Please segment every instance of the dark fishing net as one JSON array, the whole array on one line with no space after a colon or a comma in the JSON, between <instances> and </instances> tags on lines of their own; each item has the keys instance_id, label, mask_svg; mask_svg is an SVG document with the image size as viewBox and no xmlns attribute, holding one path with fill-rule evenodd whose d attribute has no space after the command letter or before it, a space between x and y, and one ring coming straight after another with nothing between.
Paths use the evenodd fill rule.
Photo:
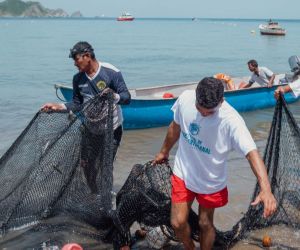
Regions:
<instances>
[{"instance_id":1,"label":"dark fishing net","mask_svg":"<svg viewBox=\"0 0 300 250\"><path fill-rule=\"evenodd\" d=\"M299 127L288 108L283 96L278 101L275 109L272 123L263 159L267 168L269 180L270 180L272 192L277 200L278 206L277 212L272 216L267 218L263 218L263 207L261 204L255 207L250 205L247 212L243 217L233 228L231 232L227 232L225 239L227 246L228 246L245 237L252 231L273 226L284 225L286 230L290 229L295 230L300 230L300 140L300 132ZM260 190L258 183L254 191L252 199L256 197Z\"/></svg>"},{"instance_id":2,"label":"dark fishing net","mask_svg":"<svg viewBox=\"0 0 300 250\"><path fill-rule=\"evenodd\" d=\"M106 233L112 222L108 215L112 207L113 161L113 96L111 92L101 96L97 95L92 101L85 104L77 115L64 112L38 112L27 127L0 160L0 228L2 236L0 240L0 248L6 247L12 244L7 233L18 229L22 231L26 226L30 226L24 235L36 232L40 237L31 238L31 242L27 242L24 247L35 247L35 244L48 240L53 237L45 236L45 232L62 232L55 235L58 244L63 244L65 232L74 233L92 239L98 242L105 238ZM91 240L89 246L93 245Z\"/></svg>"}]
</instances>

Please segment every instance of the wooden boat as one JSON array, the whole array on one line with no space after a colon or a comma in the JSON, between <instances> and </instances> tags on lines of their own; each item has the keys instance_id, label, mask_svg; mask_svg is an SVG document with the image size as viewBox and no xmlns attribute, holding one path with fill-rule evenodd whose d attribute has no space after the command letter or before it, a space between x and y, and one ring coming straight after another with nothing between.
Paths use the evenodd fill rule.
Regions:
<instances>
[{"instance_id":1,"label":"wooden boat","mask_svg":"<svg viewBox=\"0 0 300 250\"><path fill-rule=\"evenodd\" d=\"M282 36L286 34L286 30L279 26L278 22L275 22L270 19L267 25L261 24L259 25L260 33L263 35L277 35Z\"/></svg>"},{"instance_id":2,"label":"wooden boat","mask_svg":"<svg viewBox=\"0 0 300 250\"><path fill-rule=\"evenodd\" d=\"M177 98L184 90L195 89L197 85L196 81L195 82L185 83L161 86L144 88L131 89L130 91L132 98L130 105L124 105L122 108L124 119L124 129L139 129L166 126L173 120L173 114L171 108ZM242 89L229 91L225 91L225 100L229 103L239 112L250 111L275 106L276 102L274 98L274 91L278 86L274 86L270 88L264 87L253 87L246 89ZM60 84L56 84L55 87L58 98L64 101L68 101L72 100L72 88L68 86ZM287 103L292 103L299 99L294 97L291 93L287 93L285 96ZM59 89L64 99L59 96L58 91Z\"/></svg>"}]
</instances>

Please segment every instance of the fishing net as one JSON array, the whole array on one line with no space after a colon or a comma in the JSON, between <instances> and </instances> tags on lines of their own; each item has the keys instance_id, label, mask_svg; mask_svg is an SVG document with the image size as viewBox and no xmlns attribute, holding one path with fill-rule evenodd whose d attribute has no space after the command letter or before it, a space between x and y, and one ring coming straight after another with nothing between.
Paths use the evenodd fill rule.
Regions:
<instances>
[{"instance_id":1,"label":"fishing net","mask_svg":"<svg viewBox=\"0 0 300 250\"><path fill-rule=\"evenodd\" d=\"M275 108L273 119L263 159L267 169L272 191L278 203L278 208L275 214L267 219L263 218L263 206L259 205L255 207L250 205L247 212L243 217L233 228L231 232L227 232L225 239L226 245L229 246L239 240L246 237L252 231L264 228L268 228L275 226L283 225L284 226L281 230L286 231L291 230L290 233L294 230L298 231L300 228L300 144L300 131L298 126L287 106L284 97L280 97ZM258 183L253 194L252 200L257 196L260 190ZM299 247L300 242L296 243Z\"/></svg>"},{"instance_id":2,"label":"fishing net","mask_svg":"<svg viewBox=\"0 0 300 250\"><path fill-rule=\"evenodd\" d=\"M108 215L112 207L113 161L113 120L112 116L113 102L113 96L111 92L104 95L98 95L91 101L82 106L81 111L75 115L67 112L38 112L26 128L0 160L0 230L2 237L0 241L0 248L12 245L10 238L5 237L8 232L18 229L22 230L27 226L31 227L24 235L36 232L42 237L35 237L35 242L32 237L30 242L23 248L34 247L39 243L47 241L52 241L49 235L43 236L42 232L71 232L98 241L105 239L106 231L112 223ZM64 240L64 233L57 233L54 238L60 245Z\"/></svg>"},{"instance_id":3,"label":"fishing net","mask_svg":"<svg viewBox=\"0 0 300 250\"><path fill-rule=\"evenodd\" d=\"M23 230L24 226L30 226L25 235L34 233L39 243L55 244L59 246L72 240L82 244L85 249L117 249L121 246L133 244L134 240L130 231L133 223L138 222L146 231L146 238L149 247L159 249L177 240L170 224L171 192L170 176L172 172L168 163L153 166L150 162L134 165L126 181L116 197L116 208L112 211L112 168L113 158L112 95L97 97L83 107L82 111L75 116L64 112L49 113L41 112L37 114L28 126L0 161L0 184L3 190L0 195L0 228L3 236L0 240L1 248L15 245L6 232ZM242 219L229 232L216 231L215 249L228 249L240 240L246 238L252 231L280 225L297 230L300 226L300 134L299 129L284 100L280 99L277 104L264 156L264 161L267 167L272 190L278 203L278 210L274 215L266 219L262 218L263 206L249 207ZM199 236L198 215L192 210L189 217L193 238L197 241ZM60 232L49 239L44 236L46 232ZM258 185L254 189L253 198L259 193ZM79 236L70 239L70 234ZM34 247L33 242L25 246Z\"/></svg>"}]
</instances>

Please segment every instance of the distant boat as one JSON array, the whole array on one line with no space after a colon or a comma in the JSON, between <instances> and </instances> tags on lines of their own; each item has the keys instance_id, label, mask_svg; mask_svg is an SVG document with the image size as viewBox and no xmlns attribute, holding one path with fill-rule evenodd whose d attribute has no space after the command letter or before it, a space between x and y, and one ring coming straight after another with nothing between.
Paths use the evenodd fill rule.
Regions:
<instances>
[{"instance_id":1,"label":"distant boat","mask_svg":"<svg viewBox=\"0 0 300 250\"><path fill-rule=\"evenodd\" d=\"M123 14L117 18L117 21L133 21L134 19L134 18L130 13L126 12L123 12L125 13L121 13Z\"/></svg>"},{"instance_id":2,"label":"distant boat","mask_svg":"<svg viewBox=\"0 0 300 250\"><path fill-rule=\"evenodd\" d=\"M283 28L279 26L278 22L275 22L270 19L268 23L269 24L261 24L259 25L260 33L263 35L278 35L282 36L286 34L286 30Z\"/></svg>"}]
</instances>

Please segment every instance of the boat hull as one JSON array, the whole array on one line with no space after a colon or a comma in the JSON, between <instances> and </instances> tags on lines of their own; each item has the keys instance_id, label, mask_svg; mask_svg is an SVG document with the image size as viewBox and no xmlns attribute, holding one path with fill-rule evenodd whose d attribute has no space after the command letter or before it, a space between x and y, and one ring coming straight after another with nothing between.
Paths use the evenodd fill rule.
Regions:
<instances>
[{"instance_id":1,"label":"boat hull","mask_svg":"<svg viewBox=\"0 0 300 250\"><path fill-rule=\"evenodd\" d=\"M173 119L173 113L171 110L172 105L176 102L176 98L168 99L142 99L132 98L130 105L123 105L122 108L124 120L124 129L139 129L156 127L167 126ZM276 102L274 98L274 92L277 86L270 87L272 88L263 87L244 89L225 92L225 100L239 112L251 111L275 106ZM61 85L56 85L56 88L59 89L66 101L72 101L72 88ZM296 101L300 98L296 98L290 93L286 93L285 96L287 103L291 103Z\"/></svg>"},{"instance_id":2,"label":"boat hull","mask_svg":"<svg viewBox=\"0 0 300 250\"><path fill-rule=\"evenodd\" d=\"M264 30L260 30L260 33L263 35L270 35L281 36L285 36L286 32L285 34L285 31L278 31L274 32L276 31Z\"/></svg>"},{"instance_id":3,"label":"boat hull","mask_svg":"<svg viewBox=\"0 0 300 250\"><path fill-rule=\"evenodd\" d=\"M117 18L117 21L133 21L134 19L134 17L125 18L121 17Z\"/></svg>"}]
</instances>

